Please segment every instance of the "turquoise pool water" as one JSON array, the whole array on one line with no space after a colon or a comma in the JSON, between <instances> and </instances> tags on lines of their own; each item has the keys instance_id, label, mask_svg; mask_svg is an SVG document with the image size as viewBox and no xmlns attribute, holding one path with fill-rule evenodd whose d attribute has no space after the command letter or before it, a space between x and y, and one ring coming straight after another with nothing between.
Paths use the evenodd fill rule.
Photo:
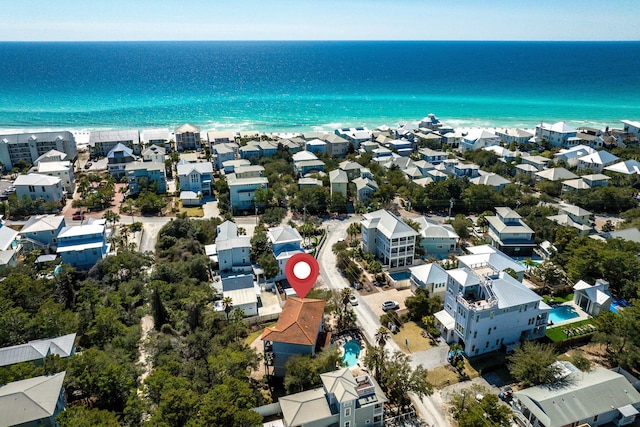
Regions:
<instances>
[{"instance_id":1,"label":"turquoise pool water","mask_svg":"<svg viewBox=\"0 0 640 427\"><path fill-rule=\"evenodd\" d=\"M342 359L344 363L347 367L351 367L355 365L358 361L359 356L361 349L360 345L356 342L352 340L353 341L349 341L343 345L344 353Z\"/></svg>"},{"instance_id":2,"label":"turquoise pool water","mask_svg":"<svg viewBox=\"0 0 640 427\"><path fill-rule=\"evenodd\" d=\"M549 318L553 323L557 323L579 317L579 315L572 307L563 305L554 308L550 311Z\"/></svg>"},{"instance_id":3,"label":"turquoise pool water","mask_svg":"<svg viewBox=\"0 0 640 427\"><path fill-rule=\"evenodd\" d=\"M395 281L397 282L405 280L409 280L412 274L408 271L401 271L399 272L389 273L390 277Z\"/></svg>"}]
</instances>

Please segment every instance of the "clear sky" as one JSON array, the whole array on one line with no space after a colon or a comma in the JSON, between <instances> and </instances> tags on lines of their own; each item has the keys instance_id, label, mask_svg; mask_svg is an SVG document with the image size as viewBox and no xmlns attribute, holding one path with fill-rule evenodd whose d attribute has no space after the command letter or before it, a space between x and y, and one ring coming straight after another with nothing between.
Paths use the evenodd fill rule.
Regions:
<instances>
[{"instance_id":1,"label":"clear sky","mask_svg":"<svg viewBox=\"0 0 640 427\"><path fill-rule=\"evenodd\" d=\"M113 40L640 40L640 0L360 0L79 0L0 0L0 41Z\"/></svg>"}]
</instances>

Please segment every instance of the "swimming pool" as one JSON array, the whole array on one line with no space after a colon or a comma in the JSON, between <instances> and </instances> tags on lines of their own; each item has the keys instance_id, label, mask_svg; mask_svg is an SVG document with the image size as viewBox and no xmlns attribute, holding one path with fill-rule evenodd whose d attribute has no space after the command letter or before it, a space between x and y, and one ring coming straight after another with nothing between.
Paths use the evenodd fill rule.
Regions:
<instances>
[{"instance_id":1,"label":"swimming pool","mask_svg":"<svg viewBox=\"0 0 640 427\"><path fill-rule=\"evenodd\" d=\"M555 307L551 310L549 316L549 320L555 323L564 322L564 321L579 317L579 315L572 307L564 305Z\"/></svg>"},{"instance_id":2,"label":"swimming pool","mask_svg":"<svg viewBox=\"0 0 640 427\"><path fill-rule=\"evenodd\" d=\"M389 275L393 280L398 282L400 281L409 280L412 274L408 271L398 271L400 272L389 273Z\"/></svg>"},{"instance_id":3,"label":"swimming pool","mask_svg":"<svg viewBox=\"0 0 640 427\"><path fill-rule=\"evenodd\" d=\"M342 359L344 363L347 367L351 367L355 365L358 361L361 349L360 345L356 341L352 340L347 342L343 345L344 353Z\"/></svg>"}]
</instances>

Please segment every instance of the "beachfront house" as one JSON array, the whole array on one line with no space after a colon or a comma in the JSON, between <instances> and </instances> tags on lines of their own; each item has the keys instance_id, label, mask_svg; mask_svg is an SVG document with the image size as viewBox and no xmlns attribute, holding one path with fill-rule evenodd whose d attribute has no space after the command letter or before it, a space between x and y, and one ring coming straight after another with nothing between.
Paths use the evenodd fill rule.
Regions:
<instances>
[{"instance_id":1,"label":"beachfront house","mask_svg":"<svg viewBox=\"0 0 640 427\"><path fill-rule=\"evenodd\" d=\"M164 164L166 157L166 150L163 146L155 145L151 145L146 148L142 150L142 157L144 162L151 162L160 163Z\"/></svg>"},{"instance_id":2,"label":"beachfront house","mask_svg":"<svg viewBox=\"0 0 640 427\"><path fill-rule=\"evenodd\" d=\"M207 132L207 137L210 147L218 144L229 143L235 143L236 135L235 131L226 130L221 131L211 131Z\"/></svg>"},{"instance_id":3,"label":"beachfront house","mask_svg":"<svg viewBox=\"0 0 640 427\"><path fill-rule=\"evenodd\" d=\"M261 337L264 345L265 359L268 365L272 367L274 376L283 377L285 373L285 365L291 356L308 354L313 355L323 347L325 343L322 338L324 337L324 309L326 304L324 300L306 298L290 297L285 300L284 306L275 326L271 327L266 327Z\"/></svg>"},{"instance_id":4,"label":"beachfront house","mask_svg":"<svg viewBox=\"0 0 640 427\"><path fill-rule=\"evenodd\" d=\"M0 386L0 408L2 409L1 426L18 426L22 427L41 426L53 427L58 425L56 421L56 416L66 408L66 399L63 384L66 372L64 371L56 374L40 376L12 382Z\"/></svg>"},{"instance_id":5,"label":"beachfront house","mask_svg":"<svg viewBox=\"0 0 640 427\"><path fill-rule=\"evenodd\" d=\"M305 144L305 150L313 153L317 155L327 154L327 143L324 141L320 139L312 139L314 140L306 141Z\"/></svg>"},{"instance_id":6,"label":"beachfront house","mask_svg":"<svg viewBox=\"0 0 640 427\"><path fill-rule=\"evenodd\" d=\"M279 271L274 280L282 280L286 278L285 271L285 267L288 260L293 256L299 253L304 253L302 246L302 238L297 229L289 226L285 226L281 227L273 227L268 230L267 236L272 246L273 253L278 263Z\"/></svg>"},{"instance_id":7,"label":"beachfront house","mask_svg":"<svg viewBox=\"0 0 640 427\"><path fill-rule=\"evenodd\" d=\"M364 214L360 223L361 227L363 251L373 253L377 259L381 262L384 268L391 269L406 267L413 265L417 232L392 213L386 210L379 210L370 213Z\"/></svg>"},{"instance_id":8,"label":"beachfront house","mask_svg":"<svg viewBox=\"0 0 640 427\"><path fill-rule=\"evenodd\" d=\"M629 133L634 135L639 138L640 138L640 121L624 120L620 120L623 124L623 129L625 133Z\"/></svg>"},{"instance_id":9,"label":"beachfront house","mask_svg":"<svg viewBox=\"0 0 640 427\"><path fill-rule=\"evenodd\" d=\"M346 172L340 169L329 171L330 191L331 195L337 194L341 194L347 197L347 189L349 181L348 177Z\"/></svg>"},{"instance_id":10,"label":"beachfront house","mask_svg":"<svg viewBox=\"0 0 640 427\"><path fill-rule=\"evenodd\" d=\"M344 426L348 427L365 426L379 427L384 425L384 404L387 400L382 390L373 377L366 373L354 377L349 368L342 368L335 371L325 373L320 375L323 387L285 396L279 398L279 403L283 416L283 422L285 427L319 426Z\"/></svg>"},{"instance_id":11,"label":"beachfront house","mask_svg":"<svg viewBox=\"0 0 640 427\"><path fill-rule=\"evenodd\" d=\"M527 257L531 256L536 245L534 238L534 232L522 219L520 215L508 207L495 207L496 215L485 217L489 225L488 230L488 235L491 240L492 246L510 256Z\"/></svg>"},{"instance_id":12,"label":"beachfront house","mask_svg":"<svg viewBox=\"0 0 640 427\"><path fill-rule=\"evenodd\" d=\"M155 145L164 148L167 154L168 153L175 150L173 138L170 131L166 129L146 129L141 132L141 142L146 146L150 146Z\"/></svg>"},{"instance_id":13,"label":"beachfront house","mask_svg":"<svg viewBox=\"0 0 640 427\"><path fill-rule=\"evenodd\" d=\"M201 144L200 128L196 126L189 124L185 124L175 128L174 132L176 147L177 151L194 150L200 150L201 147L200 142Z\"/></svg>"},{"instance_id":14,"label":"beachfront house","mask_svg":"<svg viewBox=\"0 0 640 427\"><path fill-rule=\"evenodd\" d=\"M118 180L126 175L126 165L135 161L133 150L124 144L119 143L111 149L107 154L108 168L109 172L114 179Z\"/></svg>"},{"instance_id":15,"label":"beachfront house","mask_svg":"<svg viewBox=\"0 0 640 427\"><path fill-rule=\"evenodd\" d=\"M133 154L138 153L139 155L141 149L140 144L140 134L138 130L111 130L109 131L91 131L89 138L89 145L91 156L94 159L107 156L117 145L122 145L130 149Z\"/></svg>"},{"instance_id":16,"label":"beachfront house","mask_svg":"<svg viewBox=\"0 0 640 427\"><path fill-rule=\"evenodd\" d=\"M508 145L514 142L519 145L523 145L527 144L534 134L526 130L518 128L506 128L504 129L496 129L495 133L500 139L503 144Z\"/></svg>"},{"instance_id":17,"label":"beachfront house","mask_svg":"<svg viewBox=\"0 0 640 427\"><path fill-rule=\"evenodd\" d=\"M568 362L562 362L561 367L562 382L539 385L514 392L514 407L520 425L527 427L600 426L621 426L634 424L640 408L640 394L637 389L638 380L621 368L608 369L599 367L587 372L582 372Z\"/></svg>"},{"instance_id":18,"label":"beachfront house","mask_svg":"<svg viewBox=\"0 0 640 427\"><path fill-rule=\"evenodd\" d=\"M132 162L125 165L125 172L130 194L137 194L145 190L149 190L155 193L166 193L167 189L166 184L166 175L164 163L156 162Z\"/></svg>"},{"instance_id":19,"label":"beachfront house","mask_svg":"<svg viewBox=\"0 0 640 427\"><path fill-rule=\"evenodd\" d=\"M230 207L233 212L250 210L254 211L257 207L254 201L255 195L255 191L260 188L265 189L268 187L268 180L264 175L264 167L257 165L253 166L244 166L236 167L234 172L226 176L230 194Z\"/></svg>"},{"instance_id":20,"label":"beachfront house","mask_svg":"<svg viewBox=\"0 0 640 427\"><path fill-rule=\"evenodd\" d=\"M217 170L223 170L223 162L234 160L236 153L238 149L236 143L222 143L211 146L211 150L212 156L212 160Z\"/></svg>"},{"instance_id":21,"label":"beachfront house","mask_svg":"<svg viewBox=\"0 0 640 427\"><path fill-rule=\"evenodd\" d=\"M31 362L39 366L43 364L46 357L50 355L55 355L61 358L66 358L72 356L75 352L75 343L76 333L59 336L60 337L33 340L23 344L0 348L0 367L4 367L25 362Z\"/></svg>"},{"instance_id":22,"label":"beachfront house","mask_svg":"<svg viewBox=\"0 0 640 427\"><path fill-rule=\"evenodd\" d=\"M203 196L209 196L212 194L211 189L213 169L211 162L203 162L191 163L185 160L181 160L176 167L181 191L190 191Z\"/></svg>"},{"instance_id":23,"label":"beachfront house","mask_svg":"<svg viewBox=\"0 0 640 427\"><path fill-rule=\"evenodd\" d=\"M435 314L436 325L448 343L457 343L461 345L466 355L470 357L502 349L510 350L526 340L538 339L545 336L550 307L542 302L542 298L504 271L498 271L490 265L480 263L447 271L448 277L443 309Z\"/></svg>"},{"instance_id":24,"label":"beachfront house","mask_svg":"<svg viewBox=\"0 0 640 427\"><path fill-rule=\"evenodd\" d=\"M355 128L345 128L337 129L333 132L337 135L345 139L357 150L359 149L361 144L368 141L371 141L372 135L374 133L365 127L357 127Z\"/></svg>"},{"instance_id":25,"label":"beachfront house","mask_svg":"<svg viewBox=\"0 0 640 427\"><path fill-rule=\"evenodd\" d=\"M23 246L28 243L32 244L34 248L43 249L55 247L57 244L57 237L60 232L66 225L64 216L47 214L48 215L33 215L27 220L20 231L20 234Z\"/></svg>"},{"instance_id":26,"label":"beachfront house","mask_svg":"<svg viewBox=\"0 0 640 427\"><path fill-rule=\"evenodd\" d=\"M567 142L569 138L576 137L577 130L566 123L562 121L554 124L544 123L544 122L537 126L535 130L535 137L537 142L540 143L546 140L552 147L568 147L569 145Z\"/></svg>"},{"instance_id":27,"label":"beachfront house","mask_svg":"<svg viewBox=\"0 0 640 427\"><path fill-rule=\"evenodd\" d=\"M58 235L58 244L56 252L62 259L63 262L72 266L79 270L88 270L99 260L104 258L108 253L110 249L110 245L107 241L105 225L99 221L89 224L85 224L78 226L67 226L63 228Z\"/></svg>"},{"instance_id":28,"label":"beachfront house","mask_svg":"<svg viewBox=\"0 0 640 427\"><path fill-rule=\"evenodd\" d=\"M76 159L77 155L77 148L74 136L70 131L60 131L58 132L40 132L16 134L8 134L0 135L0 161L5 171L11 170L17 165L22 162L28 164L35 164L36 160L49 151L54 150L66 154L66 159L72 161Z\"/></svg>"},{"instance_id":29,"label":"beachfront house","mask_svg":"<svg viewBox=\"0 0 640 427\"><path fill-rule=\"evenodd\" d=\"M448 277L449 277L445 270L437 263L431 263L410 267L409 270L411 274L410 281L413 293L418 288L428 291L429 296L440 296L444 302L444 299Z\"/></svg>"},{"instance_id":30,"label":"beachfront house","mask_svg":"<svg viewBox=\"0 0 640 427\"><path fill-rule=\"evenodd\" d=\"M15 188L15 193L19 200L26 196L33 201L41 199L45 202L64 204L65 200L65 192L60 177L51 176L34 173L26 175L18 175L13 184Z\"/></svg>"}]
</instances>

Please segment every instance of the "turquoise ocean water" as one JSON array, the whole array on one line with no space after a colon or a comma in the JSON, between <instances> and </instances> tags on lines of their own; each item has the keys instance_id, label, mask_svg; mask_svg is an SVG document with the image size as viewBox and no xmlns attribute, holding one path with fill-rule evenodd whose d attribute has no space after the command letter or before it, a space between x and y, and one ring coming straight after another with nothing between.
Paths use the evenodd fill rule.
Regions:
<instances>
[{"instance_id":1,"label":"turquoise ocean water","mask_svg":"<svg viewBox=\"0 0 640 427\"><path fill-rule=\"evenodd\" d=\"M265 131L299 131L360 125L375 126L419 119L432 112L453 126L511 126L532 127L541 121L567 120L574 125L618 126L621 119L640 120L640 42L146 42L62 43L0 43L0 130L11 130L50 128L81 129L173 127L188 122L209 129L257 129Z\"/></svg>"}]
</instances>

